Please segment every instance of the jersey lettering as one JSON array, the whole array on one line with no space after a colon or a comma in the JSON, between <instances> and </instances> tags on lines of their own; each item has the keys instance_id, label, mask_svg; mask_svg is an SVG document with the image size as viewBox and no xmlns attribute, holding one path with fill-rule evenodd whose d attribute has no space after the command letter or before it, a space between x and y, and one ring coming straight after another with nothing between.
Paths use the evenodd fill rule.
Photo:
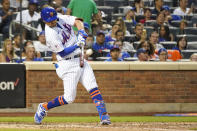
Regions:
<instances>
[{"instance_id":1,"label":"jersey lettering","mask_svg":"<svg viewBox=\"0 0 197 131\"><path fill-rule=\"evenodd\" d=\"M63 43L62 41L63 45L68 41L69 38L70 40L70 36L72 27L66 24L63 25L66 30L68 33L64 33L66 32L62 31Z\"/></svg>"}]
</instances>

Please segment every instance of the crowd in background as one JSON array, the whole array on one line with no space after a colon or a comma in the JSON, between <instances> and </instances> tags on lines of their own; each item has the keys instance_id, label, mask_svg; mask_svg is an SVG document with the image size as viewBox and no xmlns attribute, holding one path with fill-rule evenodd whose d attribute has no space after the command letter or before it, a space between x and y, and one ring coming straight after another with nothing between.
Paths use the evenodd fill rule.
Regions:
<instances>
[{"instance_id":1,"label":"crowd in background","mask_svg":"<svg viewBox=\"0 0 197 131\"><path fill-rule=\"evenodd\" d=\"M35 61L56 61L56 56L46 45L44 28L45 26L40 16L40 11L43 7L50 6L56 9L57 13L63 15L72 15L83 19L85 30L88 34L85 47L85 58L90 61L170 61L179 61L184 59L190 59L190 61L197 61L197 40L192 44L194 45L193 50L196 50L187 58L183 51L188 49L188 43L193 38L188 35L188 31L186 29L193 28L193 34L191 30L189 30L190 35L197 35L197 9L197 1L193 0L177 0L177 6L174 8L164 4L164 0L153 0L152 6L153 8L145 6L144 0L133 0L132 5L126 5L120 16L113 19L111 15L101 9L98 11L98 5L92 0L70 0L67 5L64 5L64 0L22 0L22 17L20 13L20 0L1 0L0 17L0 33L2 34L2 38L0 58L0 62L12 62ZM167 43L169 42L174 43L172 47L168 48ZM175 33L171 31L177 26L177 29ZM21 28L20 21L22 19L22 26Z\"/></svg>"}]
</instances>

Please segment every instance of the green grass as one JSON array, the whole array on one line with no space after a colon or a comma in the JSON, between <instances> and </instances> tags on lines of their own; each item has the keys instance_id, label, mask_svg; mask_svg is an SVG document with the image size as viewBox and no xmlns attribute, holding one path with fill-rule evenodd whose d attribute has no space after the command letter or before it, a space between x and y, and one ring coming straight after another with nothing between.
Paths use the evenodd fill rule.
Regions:
<instances>
[{"instance_id":1,"label":"green grass","mask_svg":"<svg viewBox=\"0 0 197 131\"><path fill-rule=\"evenodd\" d=\"M114 122L197 122L197 117L164 117L146 116L133 116L129 117L111 117L111 121ZM61 123L70 122L99 122L99 117L95 117L97 116L93 117L47 117L42 121L45 122L57 122ZM33 117L0 117L0 122L25 122L30 123L34 122L34 121Z\"/></svg>"}]
</instances>

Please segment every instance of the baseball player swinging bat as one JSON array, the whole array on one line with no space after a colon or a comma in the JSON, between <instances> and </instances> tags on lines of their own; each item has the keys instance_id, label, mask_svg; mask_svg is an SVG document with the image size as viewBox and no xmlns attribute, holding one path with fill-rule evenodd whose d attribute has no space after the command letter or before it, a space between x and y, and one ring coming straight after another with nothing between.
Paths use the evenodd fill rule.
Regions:
<instances>
[{"instance_id":1,"label":"baseball player swinging bat","mask_svg":"<svg viewBox=\"0 0 197 131\"><path fill-rule=\"evenodd\" d=\"M85 40L88 36L83 27L83 24L77 17L73 16L62 15L58 15L55 9L47 6L41 10L41 17L45 24L45 30L46 44L51 50L57 54L57 63L55 66L57 75L62 79L64 87L64 95L58 96L52 100L48 102L40 103L34 116L34 120L36 124L40 124L46 115L48 110L60 106L73 103L75 99L77 92L77 85L79 81L83 85L90 95L94 104L95 104L99 115L101 125L107 125L111 124L110 117L107 112L106 108L105 103L100 92L92 69L88 62L84 58L84 50ZM72 27L73 26L77 27L78 31L78 36L76 36Z\"/></svg>"},{"instance_id":2,"label":"baseball player swinging bat","mask_svg":"<svg viewBox=\"0 0 197 131\"><path fill-rule=\"evenodd\" d=\"M84 65L84 46L83 43L81 47L80 60L80 67L82 68Z\"/></svg>"}]
</instances>

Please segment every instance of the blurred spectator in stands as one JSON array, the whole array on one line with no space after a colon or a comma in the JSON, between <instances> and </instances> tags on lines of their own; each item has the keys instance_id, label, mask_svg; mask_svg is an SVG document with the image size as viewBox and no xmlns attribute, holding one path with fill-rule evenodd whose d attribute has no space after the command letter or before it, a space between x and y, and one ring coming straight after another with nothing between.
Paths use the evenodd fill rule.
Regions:
<instances>
[{"instance_id":1,"label":"blurred spectator in stands","mask_svg":"<svg viewBox=\"0 0 197 131\"><path fill-rule=\"evenodd\" d=\"M116 32L120 29L120 25L118 24L114 24L112 27L112 29L109 33L105 38L105 42L112 44L113 44L113 43L116 39Z\"/></svg>"},{"instance_id":2,"label":"blurred spectator in stands","mask_svg":"<svg viewBox=\"0 0 197 131\"><path fill-rule=\"evenodd\" d=\"M187 21L186 20L182 20L180 23L180 26L178 34L181 35L187 34L185 32L185 30L186 26L187 28Z\"/></svg>"},{"instance_id":3,"label":"blurred spectator in stands","mask_svg":"<svg viewBox=\"0 0 197 131\"><path fill-rule=\"evenodd\" d=\"M90 58L93 53L92 47L94 42L94 36L90 34L89 34L87 38L86 39L86 45L84 47L85 50L84 51L85 56L84 56L86 60L90 60L89 56Z\"/></svg>"},{"instance_id":4,"label":"blurred spectator in stands","mask_svg":"<svg viewBox=\"0 0 197 131\"><path fill-rule=\"evenodd\" d=\"M62 5L63 1L61 0L52 0L50 5L59 13L63 15L65 15L67 10L67 8L63 6Z\"/></svg>"},{"instance_id":5,"label":"blurred spectator in stands","mask_svg":"<svg viewBox=\"0 0 197 131\"><path fill-rule=\"evenodd\" d=\"M125 35L130 35L130 33L127 29L126 25L122 17L118 17L115 21L114 25L115 24L118 24L119 25L121 30L124 31Z\"/></svg>"},{"instance_id":6,"label":"blurred spectator in stands","mask_svg":"<svg viewBox=\"0 0 197 131\"><path fill-rule=\"evenodd\" d=\"M94 36L91 34L90 33L86 39L86 43L85 48L87 49L92 48L93 42L94 44Z\"/></svg>"},{"instance_id":7,"label":"blurred spectator in stands","mask_svg":"<svg viewBox=\"0 0 197 131\"><path fill-rule=\"evenodd\" d=\"M111 45L105 42L105 34L101 31L100 30L97 34L96 38L96 42L94 43L92 47L93 51L93 59L96 60L96 57L106 56L107 55L103 53L107 53L104 51L108 51L113 48L113 45Z\"/></svg>"},{"instance_id":8,"label":"blurred spectator in stands","mask_svg":"<svg viewBox=\"0 0 197 131\"><path fill-rule=\"evenodd\" d=\"M55 61L56 59L56 54L51 51L46 44L45 33L45 31L41 31L43 32L40 32L38 39L38 41L33 42L33 44L35 48L36 52L40 52L41 57L52 57L52 60ZM37 56L38 57L39 57L38 53Z\"/></svg>"},{"instance_id":9,"label":"blurred spectator in stands","mask_svg":"<svg viewBox=\"0 0 197 131\"><path fill-rule=\"evenodd\" d=\"M92 27L91 26L92 32L92 33L95 37L96 35L96 33L101 30L105 31L103 30L105 30L103 24L103 17L105 16L104 12L99 10L98 13L98 15L94 15L92 19L92 23L91 21Z\"/></svg>"},{"instance_id":10,"label":"blurred spectator in stands","mask_svg":"<svg viewBox=\"0 0 197 131\"><path fill-rule=\"evenodd\" d=\"M144 16L145 18L140 20L140 23L144 24L146 21L151 20L152 20L151 17L152 16L151 9L149 8L145 8L144 11Z\"/></svg>"},{"instance_id":11,"label":"blurred spectator in stands","mask_svg":"<svg viewBox=\"0 0 197 131\"><path fill-rule=\"evenodd\" d=\"M169 27L165 25L161 25L160 27L159 34L159 42L168 41L173 41L174 39L173 35L170 33Z\"/></svg>"},{"instance_id":12,"label":"blurred spectator in stands","mask_svg":"<svg viewBox=\"0 0 197 131\"><path fill-rule=\"evenodd\" d=\"M197 62L197 53L193 53L190 57L190 61L194 61Z\"/></svg>"},{"instance_id":13,"label":"blurred spectator in stands","mask_svg":"<svg viewBox=\"0 0 197 131\"><path fill-rule=\"evenodd\" d=\"M159 34L155 31L153 32L152 32L150 36L149 41L154 47L155 50L159 50L160 48L164 48L163 45L162 45L158 43L159 39Z\"/></svg>"},{"instance_id":14,"label":"blurred spectator in stands","mask_svg":"<svg viewBox=\"0 0 197 131\"><path fill-rule=\"evenodd\" d=\"M165 21L164 17L165 19L164 14L165 13L161 12L157 14L156 23L152 23L152 27L153 26L155 31L159 32L159 27L164 24L164 19Z\"/></svg>"},{"instance_id":15,"label":"blurred spectator in stands","mask_svg":"<svg viewBox=\"0 0 197 131\"><path fill-rule=\"evenodd\" d=\"M160 62L161 61L167 61L168 57L168 53L166 49L165 48L161 48L160 50L159 48L158 54Z\"/></svg>"},{"instance_id":16,"label":"blurred spectator in stands","mask_svg":"<svg viewBox=\"0 0 197 131\"><path fill-rule=\"evenodd\" d=\"M134 26L137 24L136 19L135 12L135 8L134 7L130 7L132 8L127 8L129 9L125 10L126 12L125 13L125 17L123 19L124 21L133 23L133 27Z\"/></svg>"},{"instance_id":17,"label":"blurred spectator in stands","mask_svg":"<svg viewBox=\"0 0 197 131\"><path fill-rule=\"evenodd\" d=\"M186 37L182 36L184 37L180 37L177 41L177 45L172 49L174 50L178 50L181 55L183 56L182 51L183 50L187 49L187 41Z\"/></svg>"},{"instance_id":18,"label":"blurred spectator in stands","mask_svg":"<svg viewBox=\"0 0 197 131\"><path fill-rule=\"evenodd\" d=\"M30 45L34 46L32 45L34 44L33 41L29 40L27 40L24 44L24 51L23 52L25 56L26 54L26 47ZM39 51L35 51L36 55L36 57L40 58L41 57L41 53ZM24 55L23 57L25 57Z\"/></svg>"},{"instance_id":19,"label":"blurred spectator in stands","mask_svg":"<svg viewBox=\"0 0 197 131\"><path fill-rule=\"evenodd\" d=\"M144 13L144 9L143 11L144 7L144 1L142 0L134 0L134 4L136 15L143 15Z\"/></svg>"},{"instance_id":20,"label":"blurred spectator in stands","mask_svg":"<svg viewBox=\"0 0 197 131\"><path fill-rule=\"evenodd\" d=\"M36 28L37 29L41 31L41 27L38 22L38 21L40 18L40 14L35 11L37 11L38 1L39 0L30 0L29 2L28 9L22 11L22 23ZM22 33L25 33L23 34L25 39L29 40L33 40L37 39L37 35L36 32L28 29L24 29L26 30ZM16 21L19 22L20 22L20 13L19 11L16 17Z\"/></svg>"},{"instance_id":21,"label":"blurred spectator in stands","mask_svg":"<svg viewBox=\"0 0 197 131\"><path fill-rule=\"evenodd\" d=\"M12 11L10 8L10 4L9 0L2 0L1 5L2 3L2 8L0 10L0 15L1 19L0 26L0 33L4 34L3 35L3 39L9 38L9 27L12 20L12 16L13 12Z\"/></svg>"},{"instance_id":22,"label":"blurred spectator in stands","mask_svg":"<svg viewBox=\"0 0 197 131\"><path fill-rule=\"evenodd\" d=\"M1 54L0 52L0 62L12 62L12 61L14 57L14 49L12 43L13 42L9 39L5 39L7 40L4 40L3 45L3 49Z\"/></svg>"},{"instance_id":23,"label":"blurred spectator in stands","mask_svg":"<svg viewBox=\"0 0 197 131\"><path fill-rule=\"evenodd\" d=\"M123 46L124 46L122 41L117 40L117 41L114 42L114 48L119 48L120 49L119 58L121 58L123 61L125 57L126 58L131 57L129 53L128 52L123 50ZM111 57L111 55L110 54L112 53L109 53L108 52L107 57Z\"/></svg>"},{"instance_id":24,"label":"blurred spectator in stands","mask_svg":"<svg viewBox=\"0 0 197 131\"><path fill-rule=\"evenodd\" d=\"M163 4L163 0L154 0L155 6L154 11L153 9L152 14L159 14L161 12Z\"/></svg>"},{"instance_id":25,"label":"blurred spectator in stands","mask_svg":"<svg viewBox=\"0 0 197 131\"><path fill-rule=\"evenodd\" d=\"M94 17L98 20L96 21L100 21L99 18L101 18L97 15L99 15L98 12L96 5L97 4L93 1L95 0L70 0L70 1L67 7L67 11L66 14L69 15L75 16L79 18L81 18L90 25L90 30L92 26L91 25L92 17ZM78 29L74 28L76 32L76 30Z\"/></svg>"},{"instance_id":26,"label":"blurred spectator in stands","mask_svg":"<svg viewBox=\"0 0 197 131\"><path fill-rule=\"evenodd\" d=\"M141 48L137 50L137 56L139 61L148 61L148 54L147 50L143 49L145 48Z\"/></svg>"},{"instance_id":27,"label":"blurred spectator in stands","mask_svg":"<svg viewBox=\"0 0 197 131\"><path fill-rule=\"evenodd\" d=\"M112 57L104 61L122 61L124 60L119 57L121 52L120 53L120 49L118 47L114 47L116 48L112 48L110 51L110 56Z\"/></svg>"},{"instance_id":28,"label":"blurred spectator in stands","mask_svg":"<svg viewBox=\"0 0 197 131\"><path fill-rule=\"evenodd\" d=\"M194 15L191 20L193 25L193 27L197 27L197 16Z\"/></svg>"},{"instance_id":29,"label":"blurred spectator in stands","mask_svg":"<svg viewBox=\"0 0 197 131\"><path fill-rule=\"evenodd\" d=\"M122 47L121 51L124 51L129 52L133 50L134 50L133 44L127 41L124 41L124 36L125 38L124 32L122 30L118 30L116 33L116 41L121 41L122 45ZM115 45L115 42L114 43Z\"/></svg>"},{"instance_id":30,"label":"blurred spectator in stands","mask_svg":"<svg viewBox=\"0 0 197 131\"><path fill-rule=\"evenodd\" d=\"M35 49L33 45L28 45L26 48L25 52L26 56L24 60L23 58L23 61L43 61L43 59L41 58L36 57L36 53Z\"/></svg>"},{"instance_id":31,"label":"blurred spectator in stands","mask_svg":"<svg viewBox=\"0 0 197 131\"><path fill-rule=\"evenodd\" d=\"M195 0L188 0L188 6L186 7L191 7L192 4L197 5L197 1Z\"/></svg>"},{"instance_id":32,"label":"blurred spectator in stands","mask_svg":"<svg viewBox=\"0 0 197 131\"><path fill-rule=\"evenodd\" d=\"M147 41L144 41L142 42L138 45L137 50L141 48L145 49L148 53L148 57L149 61L151 59L156 59L158 57L155 53L155 51L154 47L151 43ZM134 54L134 57L137 57L137 54Z\"/></svg>"},{"instance_id":33,"label":"blurred spectator in stands","mask_svg":"<svg viewBox=\"0 0 197 131\"><path fill-rule=\"evenodd\" d=\"M88 23L86 22L84 22L84 28L86 33L89 34L89 29L90 27Z\"/></svg>"},{"instance_id":34,"label":"blurred spectator in stands","mask_svg":"<svg viewBox=\"0 0 197 131\"><path fill-rule=\"evenodd\" d=\"M14 8L14 11L19 11L20 3L21 2L22 2L22 6L23 8L27 8L28 6L28 4L29 0L10 0L10 6L13 10Z\"/></svg>"},{"instance_id":35,"label":"blurred spectator in stands","mask_svg":"<svg viewBox=\"0 0 197 131\"><path fill-rule=\"evenodd\" d=\"M171 24L171 21L181 20L182 18L180 16L173 14L171 14L169 6L165 5L162 7L162 12L163 10L165 18L165 22Z\"/></svg>"},{"instance_id":36,"label":"blurred spectator in stands","mask_svg":"<svg viewBox=\"0 0 197 131\"><path fill-rule=\"evenodd\" d=\"M181 0L179 1L180 7L176 8L173 13L173 14L182 16L190 14L192 14L192 13L194 9L194 5L191 6L191 8L187 8L188 2L188 0Z\"/></svg>"},{"instance_id":37,"label":"blurred spectator in stands","mask_svg":"<svg viewBox=\"0 0 197 131\"><path fill-rule=\"evenodd\" d=\"M21 42L21 38L20 34L16 34L13 39L13 45L14 43L13 47L14 45L14 51L17 57L20 57L21 52L22 54L22 56L24 56L24 52L23 54L24 50L24 46L23 41L24 43L24 37L22 37L22 44ZM21 48L21 51L20 50Z\"/></svg>"},{"instance_id":38,"label":"blurred spectator in stands","mask_svg":"<svg viewBox=\"0 0 197 131\"><path fill-rule=\"evenodd\" d=\"M135 37L132 37L130 42L133 43L138 41L142 41L140 40L145 37L142 37L143 33L144 26L140 23L139 23L135 26L134 33L135 33Z\"/></svg>"}]
</instances>

